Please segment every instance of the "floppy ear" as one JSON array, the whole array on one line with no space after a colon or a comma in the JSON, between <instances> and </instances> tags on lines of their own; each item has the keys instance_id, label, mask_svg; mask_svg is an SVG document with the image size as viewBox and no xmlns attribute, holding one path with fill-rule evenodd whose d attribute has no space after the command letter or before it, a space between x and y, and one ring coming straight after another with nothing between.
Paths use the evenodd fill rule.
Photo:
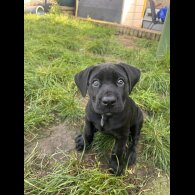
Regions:
<instances>
[{"instance_id":1,"label":"floppy ear","mask_svg":"<svg viewBox=\"0 0 195 195\"><path fill-rule=\"evenodd\" d=\"M95 66L90 66L90 67L76 74L74 80L75 78L75 82L81 93L83 97L85 97L87 92L88 85L88 81L91 73Z\"/></svg>"},{"instance_id":2,"label":"floppy ear","mask_svg":"<svg viewBox=\"0 0 195 195\"><path fill-rule=\"evenodd\" d=\"M129 84L129 94L130 94L133 88L138 81L139 81L141 73L140 70L130 65L122 63L116 65L119 65L124 70L128 78Z\"/></svg>"}]
</instances>

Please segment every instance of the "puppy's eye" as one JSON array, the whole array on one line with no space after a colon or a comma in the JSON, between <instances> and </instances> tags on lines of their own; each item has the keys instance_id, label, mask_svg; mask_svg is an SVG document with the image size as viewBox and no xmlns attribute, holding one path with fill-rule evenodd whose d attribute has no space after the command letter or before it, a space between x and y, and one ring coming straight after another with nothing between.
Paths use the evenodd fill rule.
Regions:
<instances>
[{"instance_id":1,"label":"puppy's eye","mask_svg":"<svg viewBox=\"0 0 195 195\"><path fill-rule=\"evenodd\" d=\"M120 78L117 82L117 85L122 86L124 85L124 81L121 79Z\"/></svg>"},{"instance_id":2,"label":"puppy's eye","mask_svg":"<svg viewBox=\"0 0 195 195\"><path fill-rule=\"evenodd\" d=\"M92 82L92 86L95 87L99 87L100 86L100 82L97 80L96 80Z\"/></svg>"}]
</instances>

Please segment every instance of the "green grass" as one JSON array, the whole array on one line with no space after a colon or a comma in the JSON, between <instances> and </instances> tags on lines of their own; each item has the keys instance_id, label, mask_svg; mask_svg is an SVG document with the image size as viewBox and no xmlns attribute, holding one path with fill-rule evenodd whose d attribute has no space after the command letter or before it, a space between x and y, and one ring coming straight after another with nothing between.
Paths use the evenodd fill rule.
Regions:
<instances>
[{"instance_id":1,"label":"green grass","mask_svg":"<svg viewBox=\"0 0 195 195\"><path fill-rule=\"evenodd\" d=\"M143 129L142 134L144 138L144 148L143 152L147 161L148 158L152 158L152 160L156 166L166 171L168 171L170 166L169 151L170 140L169 123L164 119L163 114L159 116L155 118L155 117L146 118L145 125Z\"/></svg>"},{"instance_id":2,"label":"green grass","mask_svg":"<svg viewBox=\"0 0 195 195\"><path fill-rule=\"evenodd\" d=\"M160 59L155 57L158 42L137 38L135 41L136 48L127 48L118 40L114 30L101 26L97 26L91 23L77 20L55 14L40 16L26 14L24 18L24 66L25 73L24 78L24 110L25 144L30 143L34 137L41 135L44 128L48 127L52 124L56 124L65 120L70 123L75 123L82 129L84 113L84 106L81 101L81 96L74 82L74 75L78 72L91 65L110 61L117 62L119 61L131 64L139 68L142 72L141 79L134 89L131 96L142 109L146 115L144 125L142 130L140 143L143 147L138 158L137 169L139 169L139 164L144 164L148 161L154 167L169 173L169 82L169 54ZM144 182L144 177L138 181L136 176L132 176L127 169L123 177L115 177L107 173L106 170L101 168L99 158L102 154L110 152L113 144L113 139L107 136L98 133L95 137L91 150L96 156L94 163L89 165L89 161L84 160L79 162L80 158L79 154L62 154L69 159L62 162L53 159L54 163L48 164L54 157L48 156L43 159L40 158L38 153L34 151L25 159L25 194L126 194L139 191Z\"/></svg>"},{"instance_id":3,"label":"green grass","mask_svg":"<svg viewBox=\"0 0 195 195\"><path fill-rule=\"evenodd\" d=\"M70 155L66 154L62 154L66 157L66 161L64 163L60 163L56 161L54 156L38 158L36 154L36 148L28 157L25 162L25 178L24 182L25 186L25 194L88 194L128 194L127 191L136 189L134 185L130 183L122 182L126 179L128 179L128 175L117 177L102 171L100 163L97 161L91 166L83 160L84 161L79 162L80 157L78 154L74 153ZM53 160L53 168L52 170L46 166ZM45 172L50 170L49 174ZM40 169L37 172L37 167ZM30 174L30 178L28 174ZM62 153L62 151L59 152Z\"/></svg>"}]
</instances>

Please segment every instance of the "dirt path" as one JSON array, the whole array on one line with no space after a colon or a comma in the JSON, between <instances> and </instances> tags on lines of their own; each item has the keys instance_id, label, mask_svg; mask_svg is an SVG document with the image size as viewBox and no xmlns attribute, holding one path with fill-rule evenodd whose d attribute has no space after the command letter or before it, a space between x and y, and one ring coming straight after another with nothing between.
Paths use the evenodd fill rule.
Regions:
<instances>
[{"instance_id":1,"label":"dirt path","mask_svg":"<svg viewBox=\"0 0 195 195\"><path fill-rule=\"evenodd\" d=\"M127 35L117 35L117 37L118 41L124 45L125 47L134 49L139 47L137 45L136 43L136 40L139 39L139 38Z\"/></svg>"},{"instance_id":2,"label":"dirt path","mask_svg":"<svg viewBox=\"0 0 195 195\"><path fill-rule=\"evenodd\" d=\"M78 132L81 130L77 129L71 129L67 124L63 123L56 126L54 126L48 129L44 130L44 135L34 140L29 144L28 143L25 147L25 157L29 152L30 154L35 147L37 143L38 144L37 147L38 150L41 154L46 155L51 155L57 152L59 149L64 151L65 152L69 152L73 150L74 150L75 146L74 139L77 133Z\"/></svg>"}]
</instances>

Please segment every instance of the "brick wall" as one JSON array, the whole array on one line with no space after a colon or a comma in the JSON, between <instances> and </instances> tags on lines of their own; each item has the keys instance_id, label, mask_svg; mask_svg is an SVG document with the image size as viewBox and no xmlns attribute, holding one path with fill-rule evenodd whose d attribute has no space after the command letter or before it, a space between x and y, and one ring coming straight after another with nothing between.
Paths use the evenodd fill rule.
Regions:
<instances>
[{"instance_id":1,"label":"brick wall","mask_svg":"<svg viewBox=\"0 0 195 195\"><path fill-rule=\"evenodd\" d=\"M97 25L101 25L116 29L119 34L126 34L132 36L154 40L160 41L161 32L157 31L155 31L147 29L132 27L124 25L118 24L107 22L102 21L83 18L71 16L74 18L85 21L93 23Z\"/></svg>"}]
</instances>

